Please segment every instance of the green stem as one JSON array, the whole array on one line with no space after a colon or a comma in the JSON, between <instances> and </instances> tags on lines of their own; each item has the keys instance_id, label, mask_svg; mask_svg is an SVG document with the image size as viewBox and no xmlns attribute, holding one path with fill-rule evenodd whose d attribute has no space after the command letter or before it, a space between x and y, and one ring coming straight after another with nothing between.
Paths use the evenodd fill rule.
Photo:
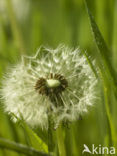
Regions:
<instances>
[{"instance_id":1,"label":"green stem","mask_svg":"<svg viewBox=\"0 0 117 156\"><path fill-rule=\"evenodd\" d=\"M48 150L49 154L57 155L54 153L58 152L55 150L57 150L56 141L56 131L54 129L52 122L53 121L52 118L51 113L49 114L48 112Z\"/></svg>"},{"instance_id":2,"label":"green stem","mask_svg":"<svg viewBox=\"0 0 117 156\"><path fill-rule=\"evenodd\" d=\"M13 8L11 0L6 0L7 2L7 7L9 15L10 20L13 33L18 45L18 46L20 50L21 55L22 53L26 53L26 49L25 48L24 43L21 32L20 33L20 28L19 28L15 14Z\"/></svg>"},{"instance_id":3,"label":"green stem","mask_svg":"<svg viewBox=\"0 0 117 156\"><path fill-rule=\"evenodd\" d=\"M64 137L63 130L61 126L60 125L57 129L57 139L58 143L59 155L62 156L66 156L65 146L64 143Z\"/></svg>"},{"instance_id":4,"label":"green stem","mask_svg":"<svg viewBox=\"0 0 117 156\"><path fill-rule=\"evenodd\" d=\"M48 150L49 154L53 152L53 143L52 130L51 121L51 117L48 113Z\"/></svg>"},{"instance_id":5,"label":"green stem","mask_svg":"<svg viewBox=\"0 0 117 156\"><path fill-rule=\"evenodd\" d=\"M12 141L10 141L6 139L0 138L0 147L2 148L6 148L6 149L15 151L20 153L25 154L29 156L35 156L33 155L38 156L50 156L48 154L44 153L34 149L35 148L30 147L17 143L16 143Z\"/></svg>"}]
</instances>

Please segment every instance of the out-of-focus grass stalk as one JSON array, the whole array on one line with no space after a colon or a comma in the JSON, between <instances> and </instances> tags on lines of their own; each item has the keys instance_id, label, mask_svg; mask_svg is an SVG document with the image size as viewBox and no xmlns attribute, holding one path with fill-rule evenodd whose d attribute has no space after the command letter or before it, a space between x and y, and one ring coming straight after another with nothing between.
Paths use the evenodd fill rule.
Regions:
<instances>
[{"instance_id":1,"label":"out-of-focus grass stalk","mask_svg":"<svg viewBox=\"0 0 117 156\"><path fill-rule=\"evenodd\" d=\"M5 50L7 49L6 41L6 37L4 32L3 19L1 15L0 18L0 49ZM1 58L1 57L0 56L0 58Z\"/></svg>"},{"instance_id":2,"label":"out-of-focus grass stalk","mask_svg":"<svg viewBox=\"0 0 117 156\"><path fill-rule=\"evenodd\" d=\"M105 12L105 3L108 3L104 1L106 0L101 1L103 0L97 0L95 1L96 11L96 19L98 20L96 20L99 26L100 26L100 30L102 30L104 38L107 39L108 39L107 26L105 28L106 23L107 24L106 20L104 20L105 16L104 18Z\"/></svg>"},{"instance_id":3,"label":"out-of-focus grass stalk","mask_svg":"<svg viewBox=\"0 0 117 156\"><path fill-rule=\"evenodd\" d=\"M0 151L0 156L7 156L7 154L5 150L6 149L1 148Z\"/></svg>"},{"instance_id":4,"label":"out-of-focus grass stalk","mask_svg":"<svg viewBox=\"0 0 117 156\"><path fill-rule=\"evenodd\" d=\"M31 45L33 49L37 48L39 46L41 39L40 24L40 20L41 16L40 18L40 13L35 7L34 10L34 16L32 18L32 25L33 29L31 31L31 40L32 38L31 42L32 41Z\"/></svg>"},{"instance_id":5,"label":"out-of-focus grass stalk","mask_svg":"<svg viewBox=\"0 0 117 156\"><path fill-rule=\"evenodd\" d=\"M5 150L4 149L0 149L0 156L7 156Z\"/></svg>"},{"instance_id":6,"label":"out-of-focus grass stalk","mask_svg":"<svg viewBox=\"0 0 117 156\"><path fill-rule=\"evenodd\" d=\"M67 128L65 128L65 141L66 151L66 155L69 155L67 154L72 155L72 141L71 130Z\"/></svg>"},{"instance_id":7,"label":"out-of-focus grass stalk","mask_svg":"<svg viewBox=\"0 0 117 156\"><path fill-rule=\"evenodd\" d=\"M113 14L113 30L112 28L113 32L112 35L111 33L112 37L112 59L113 67L117 73L117 0L114 0L114 7L113 8L115 9L112 10ZM117 103L116 99L113 98L113 116L115 125L117 126L116 122L117 114L117 107L116 103Z\"/></svg>"},{"instance_id":8,"label":"out-of-focus grass stalk","mask_svg":"<svg viewBox=\"0 0 117 156\"><path fill-rule=\"evenodd\" d=\"M72 140L72 152L74 156L78 155L77 156L79 155L78 151L77 142L76 140L77 140L76 134L77 136L76 130L78 133L78 126L76 125L77 123L76 122L72 125L71 130L71 132L72 136L71 134Z\"/></svg>"},{"instance_id":9,"label":"out-of-focus grass stalk","mask_svg":"<svg viewBox=\"0 0 117 156\"><path fill-rule=\"evenodd\" d=\"M66 156L65 146L64 141L64 132L61 125L57 128L57 140L58 144L59 154L61 156Z\"/></svg>"},{"instance_id":10,"label":"out-of-focus grass stalk","mask_svg":"<svg viewBox=\"0 0 117 156\"><path fill-rule=\"evenodd\" d=\"M77 4L75 1L68 0L64 0L65 10L65 12L67 16L65 17L67 17L68 25L70 26L71 32L71 42L70 40L72 47L76 47L77 45L77 41L78 43L77 39L78 29L77 30L78 24L78 22L77 17L78 19L77 15L78 11Z\"/></svg>"},{"instance_id":11,"label":"out-of-focus grass stalk","mask_svg":"<svg viewBox=\"0 0 117 156\"><path fill-rule=\"evenodd\" d=\"M50 156L48 154L44 153L41 152L36 150L33 148L20 144L14 142L1 138L0 139L0 147L11 150L21 153L26 154L30 156L35 156L33 155L38 156Z\"/></svg>"},{"instance_id":12,"label":"out-of-focus grass stalk","mask_svg":"<svg viewBox=\"0 0 117 156\"><path fill-rule=\"evenodd\" d=\"M105 81L103 83L104 87L103 85L104 89L105 106L107 115L109 124L109 127L111 132L111 136L109 137L112 137L112 142L114 146L117 146L116 136L116 132L112 117L109 106L110 104L110 99L111 101L110 97L111 93L109 92L112 91L108 88L110 88L108 83Z\"/></svg>"},{"instance_id":13,"label":"out-of-focus grass stalk","mask_svg":"<svg viewBox=\"0 0 117 156\"><path fill-rule=\"evenodd\" d=\"M15 123L11 123L13 122L9 120L8 115L6 119L7 121L8 119L8 123L10 127L12 135L13 135L13 138L15 142L20 142L20 137L18 135L17 130L14 124ZM20 154L18 154L18 156L23 156Z\"/></svg>"},{"instance_id":14,"label":"out-of-focus grass stalk","mask_svg":"<svg viewBox=\"0 0 117 156\"><path fill-rule=\"evenodd\" d=\"M102 30L103 35L106 41L107 43L108 41L109 46L111 45L112 41L112 34L111 36L113 21L113 4L114 0L108 0L108 2L107 4L107 0L102 0L104 1L100 0L96 0L95 2L96 10L96 18L97 18L96 20L99 26L100 26L100 30ZM111 22L111 26L110 24Z\"/></svg>"},{"instance_id":15,"label":"out-of-focus grass stalk","mask_svg":"<svg viewBox=\"0 0 117 156\"><path fill-rule=\"evenodd\" d=\"M114 18L113 31L113 38L112 45L113 55L112 53L113 57L113 65L116 71L117 71L117 0L115 0L114 3L115 3L114 6L114 16L113 20Z\"/></svg>"},{"instance_id":16,"label":"out-of-focus grass stalk","mask_svg":"<svg viewBox=\"0 0 117 156\"><path fill-rule=\"evenodd\" d=\"M76 136L79 131L78 132L78 127L76 121L74 124L73 122L70 126L69 124L69 127L65 127L65 144L66 148L65 146L66 150L66 155L70 155L71 156L71 155L75 156L79 156L79 152L78 141L79 143L81 138L78 139L78 136Z\"/></svg>"},{"instance_id":17,"label":"out-of-focus grass stalk","mask_svg":"<svg viewBox=\"0 0 117 156\"><path fill-rule=\"evenodd\" d=\"M9 16L11 26L13 34L14 34L14 38L16 39L17 43L17 45L21 54L24 53L26 53L25 45L23 39L20 29L18 25L14 10L13 9L12 3L11 0L6 0L7 4L6 2L7 6L7 8Z\"/></svg>"}]
</instances>

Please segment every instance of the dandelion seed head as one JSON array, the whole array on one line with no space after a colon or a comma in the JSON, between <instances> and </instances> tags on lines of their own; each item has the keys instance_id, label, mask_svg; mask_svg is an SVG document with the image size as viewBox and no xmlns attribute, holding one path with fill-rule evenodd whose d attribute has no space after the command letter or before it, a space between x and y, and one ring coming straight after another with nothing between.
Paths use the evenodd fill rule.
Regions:
<instances>
[{"instance_id":1,"label":"dandelion seed head","mask_svg":"<svg viewBox=\"0 0 117 156\"><path fill-rule=\"evenodd\" d=\"M14 67L7 73L6 77L3 81L3 86L1 91L2 93L2 97L4 101L4 108L6 112L14 113L19 119L22 116L25 121L32 127L39 126L42 128L48 128L48 111L50 111L53 121L55 127L57 127L61 122L66 121L73 121L78 119L80 115L88 111L88 106L92 106L96 97L95 92L95 87L97 82L95 77L90 67L87 62L86 58L81 54L80 49L76 49L74 50L67 47L63 45L59 45L56 49L42 48L39 49L35 56L29 57L24 56L21 62ZM26 62L23 61L25 58Z\"/></svg>"}]
</instances>

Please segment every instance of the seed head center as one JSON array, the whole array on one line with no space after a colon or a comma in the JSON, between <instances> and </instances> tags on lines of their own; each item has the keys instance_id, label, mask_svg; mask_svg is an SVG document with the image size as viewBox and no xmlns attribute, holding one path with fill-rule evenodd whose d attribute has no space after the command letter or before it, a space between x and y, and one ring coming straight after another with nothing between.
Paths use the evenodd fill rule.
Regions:
<instances>
[{"instance_id":1,"label":"seed head center","mask_svg":"<svg viewBox=\"0 0 117 156\"><path fill-rule=\"evenodd\" d=\"M55 74L51 73L48 77L47 75L47 79L45 76L45 78L41 77L38 79L35 85L35 90L38 91L39 94L45 95L50 97L51 96L61 94L66 88L67 86L68 88L68 83L64 76L59 74Z\"/></svg>"},{"instance_id":2,"label":"seed head center","mask_svg":"<svg viewBox=\"0 0 117 156\"><path fill-rule=\"evenodd\" d=\"M50 88L55 88L60 86L61 84L61 82L59 80L55 79L47 79L46 82L47 87Z\"/></svg>"}]
</instances>

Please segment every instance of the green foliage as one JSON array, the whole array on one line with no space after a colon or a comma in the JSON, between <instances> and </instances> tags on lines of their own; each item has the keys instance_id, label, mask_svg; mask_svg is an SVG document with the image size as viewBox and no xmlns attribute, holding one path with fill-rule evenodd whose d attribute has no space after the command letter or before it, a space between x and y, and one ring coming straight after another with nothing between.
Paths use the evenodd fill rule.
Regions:
<instances>
[{"instance_id":1,"label":"green foliage","mask_svg":"<svg viewBox=\"0 0 117 156\"><path fill-rule=\"evenodd\" d=\"M44 144L44 140L43 142L40 137L25 123L26 122L22 120L24 119L21 120L15 116L16 115L12 113L11 115L13 115L11 116L16 118L19 125L22 126L25 132L25 133L28 137L28 144L36 149L47 153L48 151L48 147L47 146L45 142Z\"/></svg>"}]
</instances>

